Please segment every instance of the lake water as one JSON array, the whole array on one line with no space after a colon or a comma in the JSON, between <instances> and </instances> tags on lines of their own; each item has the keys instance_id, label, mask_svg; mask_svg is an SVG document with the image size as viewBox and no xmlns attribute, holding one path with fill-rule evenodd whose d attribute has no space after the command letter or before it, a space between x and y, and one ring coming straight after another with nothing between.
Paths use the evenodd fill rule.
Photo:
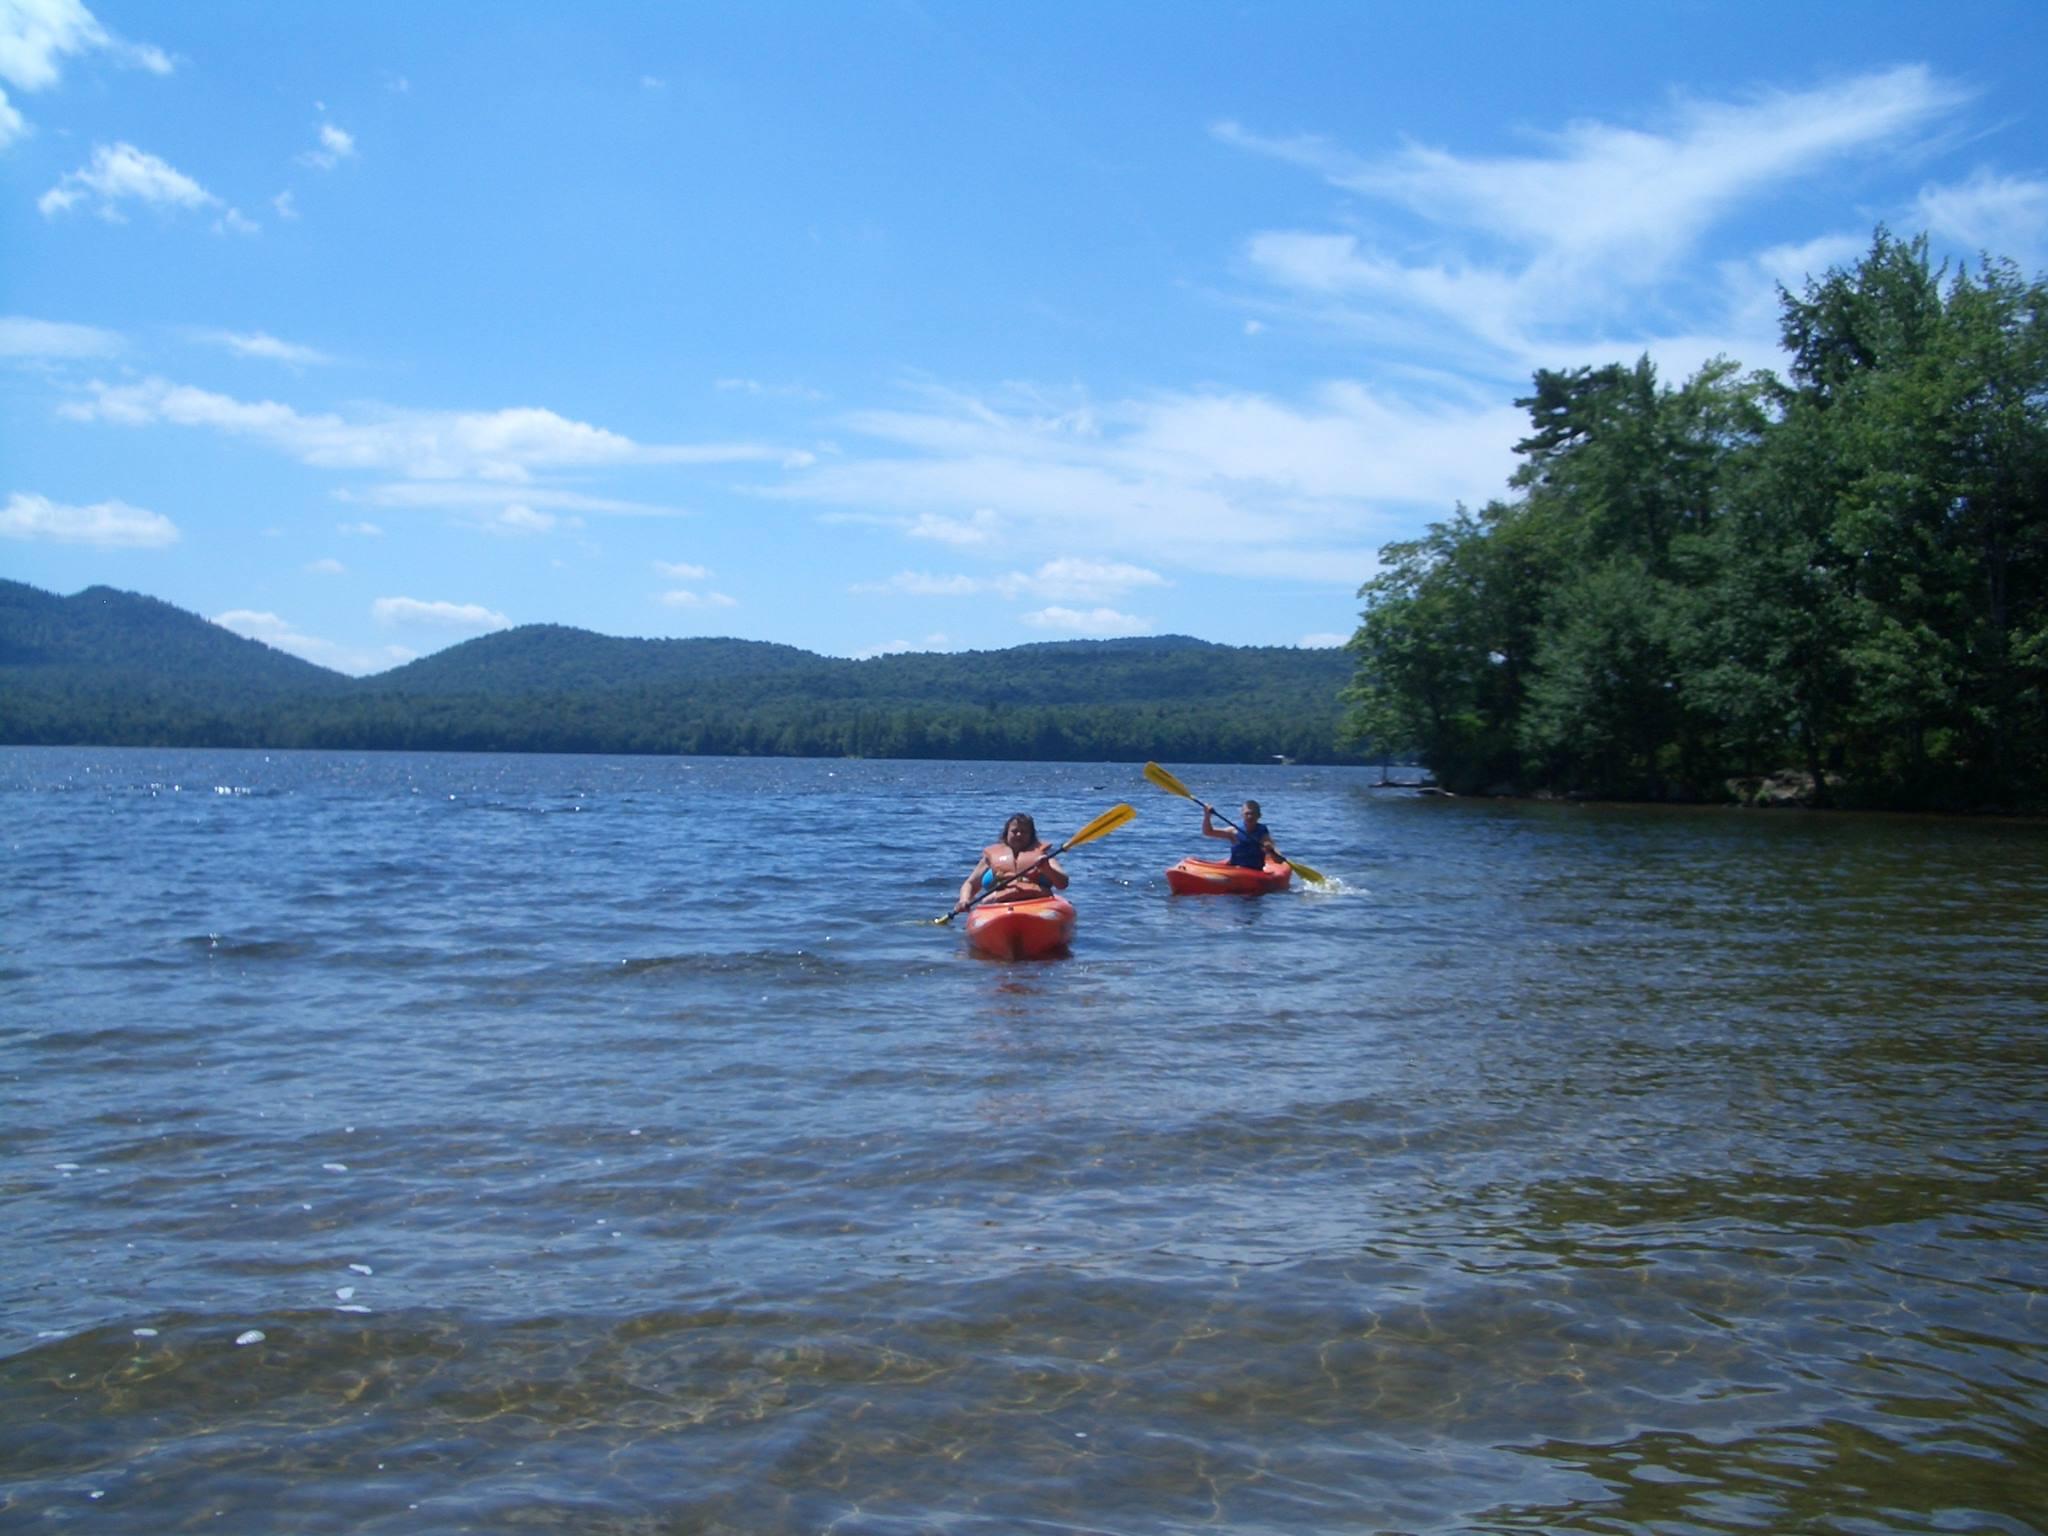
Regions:
<instances>
[{"instance_id":1,"label":"lake water","mask_svg":"<svg viewBox=\"0 0 2048 1536\"><path fill-rule=\"evenodd\" d=\"M1170 897L1161 871L1200 846L1199 813L1122 766L6 749L0 756L0 1528L134 1532L2039 1532L2048 1495L2048 832L2030 823L1474 803L1375 789L1376 770L1168 767L1225 809L1259 797L1282 849L1336 880L1264 899ZM977 959L936 916L1012 808L1058 839L1121 799L1139 820L1067 857L1081 921L1070 956L1014 966Z\"/></svg>"}]
</instances>

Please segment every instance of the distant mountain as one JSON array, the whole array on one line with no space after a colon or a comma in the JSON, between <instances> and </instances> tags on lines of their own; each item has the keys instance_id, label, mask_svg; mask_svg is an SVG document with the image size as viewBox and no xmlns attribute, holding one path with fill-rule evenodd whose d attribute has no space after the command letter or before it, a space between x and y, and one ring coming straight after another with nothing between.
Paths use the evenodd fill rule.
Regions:
<instances>
[{"instance_id":1,"label":"distant mountain","mask_svg":"<svg viewBox=\"0 0 2048 1536\"><path fill-rule=\"evenodd\" d=\"M729 639L629 640L557 625L531 625L481 637L379 675L356 680L300 660L154 599L98 587L65 599L13 582L0 582L0 741L24 742L1133 760L1244 761L1283 755L1307 761L1360 760L1339 741L1340 693L1351 677L1344 651L1217 645L1183 636L1039 643L1004 650L841 660L778 644Z\"/></svg>"},{"instance_id":2,"label":"distant mountain","mask_svg":"<svg viewBox=\"0 0 2048 1536\"><path fill-rule=\"evenodd\" d=\"M561 625L535 624L478 637L361 681L359 688L380 693L495 696L597 692L652 685L687 685L800 671L826 663L827 659L791 646L733 639L621 639Z\"/></svg>"}]
</instances>

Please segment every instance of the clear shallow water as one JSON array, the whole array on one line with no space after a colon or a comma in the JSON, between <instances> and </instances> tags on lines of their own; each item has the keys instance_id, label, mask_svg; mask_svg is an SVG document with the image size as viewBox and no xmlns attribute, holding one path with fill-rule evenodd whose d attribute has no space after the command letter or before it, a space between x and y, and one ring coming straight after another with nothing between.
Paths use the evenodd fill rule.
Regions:
<instances>
[{"instance_id":1,"label":"clear shallow water","mask_svg":"<svg viewBox=\"0 0 2048 1536\"><path fill-rule=\"evenodd\" d=\"M1115 766L11 750L0 757L0 1527L137 1531L2039 1531L2048 1502L2048 828L2029 824L1473 804L1372 790L1373 771L1185 768L1181 777L1222 805L1260 797L1282 847L1342 884L1258 901L1168 897L1159 872L1198 843L1192 809ZM933 918L1012 808L1059 838L1120 799L1141 819L1069 857L1081 926L1069 958L1010 967L979 960Z\"/></svg>"}]
</instances>

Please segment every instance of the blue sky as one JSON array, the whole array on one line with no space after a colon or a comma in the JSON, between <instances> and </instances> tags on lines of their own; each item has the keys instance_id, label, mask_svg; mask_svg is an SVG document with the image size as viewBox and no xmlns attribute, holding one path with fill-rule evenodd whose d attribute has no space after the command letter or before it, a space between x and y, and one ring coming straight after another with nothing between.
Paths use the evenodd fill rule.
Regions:
<instances>
[{"instance_id":1,"label":"blue sky","mask_svg":"<svg viewBox=\"0 0 2048 1536\"><path fill-rule=\"evenodd\" d=\"M1856 259L1879 222L1963 256L1988 248L2036 275L2048 261L2047 7L2028 5L1145 3L467 4L0 2L0 574L67 594L97 582L150 593L341 671L371 672L497 627L545 621L631 636L737 635L846 656L1158 632L1240 644L1335 644L1350 631L1379 546L1503 491L1532 370L1652 356L1674 384L1715 354L1777 367L1775 286Z\"/></svg>"}]
</instances>

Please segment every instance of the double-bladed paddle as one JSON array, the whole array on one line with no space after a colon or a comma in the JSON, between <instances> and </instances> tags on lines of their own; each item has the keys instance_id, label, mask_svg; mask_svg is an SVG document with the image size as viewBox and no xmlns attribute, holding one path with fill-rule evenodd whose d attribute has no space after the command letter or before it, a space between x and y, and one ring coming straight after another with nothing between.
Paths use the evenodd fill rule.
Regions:
<instances>
[{"instance_id":1,"label":"double-bladed paddle","mask_svg":"<svg viewBox=\"0 0 2048 1536\"><path fill-rule=\"evenodd\" d=\"M1213 807L1200 800L1180 781L1156 762L1148 762L1143 769L1143 776L1158 788L1201 805L1225 825L1237 831L1235 824L1215 813ZM1326 877L1308 865L1282 857L1291 870L1305 880L1318 884L1328 883Z\"/></svg>"},{"instance_id":2,"label":"double-bladed paddle","mask_svg":"<svg viewBox=\"0 0 2048 1536\"><path fill-rule=\"evenodd\" d=\"M1128 803L1120 803L1090 821L1064 842L1048 852L1040 862L1054 858L1068 850L1098 839L1123 826L1137 815L1136 809ZM1020 876L1012 875L1001 880L943 916L930 921L935 925L944 925L1016 881Z\"/></svg>"}]
</instances>

